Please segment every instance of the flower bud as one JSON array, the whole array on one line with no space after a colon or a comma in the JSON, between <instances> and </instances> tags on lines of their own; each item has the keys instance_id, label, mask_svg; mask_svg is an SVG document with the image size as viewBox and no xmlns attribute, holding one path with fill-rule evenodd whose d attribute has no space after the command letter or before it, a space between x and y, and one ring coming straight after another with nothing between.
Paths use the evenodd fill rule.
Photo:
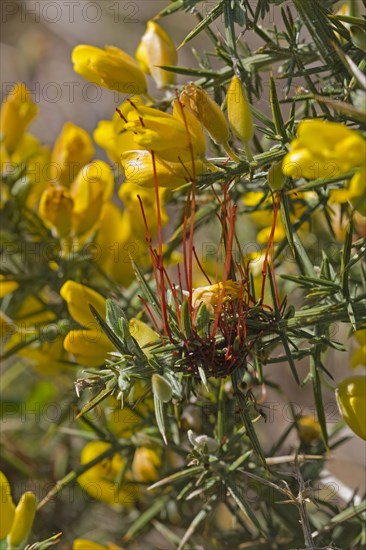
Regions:
<instances>
[{"instance_id":1,"label":"flower bud","mask_svg":"<svg viewBox=\"0 0 366 550\"><path fill-rule=\"evenodd\" d=\"M172 388L168 381L160 375L155 372L152 376L152 386L153 394L159 398L162 402L166 403L170 401L172 397Z\"/></svg>"},{"instance_id":2,"label":"flower bud","mask_svg":"<svg viewBox=\"0 0 366 550\"><path fill-rule=\"evenodd\" d=\"M10 548L19 546L28 536L33 524L36 511L36 496L31 492L25 492L21 497L19 502L16 508L12 527L8 537L8 543Z\"/></svg>"},{"instance_id":3,"label":"flower bud","mask_svg":"<svg viewBox=\"0 0 366 550\"><path fill-rule=\"evenodd\" d=\"M253 125L252 116L249 103L246 96L245 92L239 77L234 75L230 83L227 95L227 100L228 118L230 126L235 136L243 143L248 142L253 136Z\"/></svg>"},{"instance_id":4,"label":"flower bud","mask_svg":"<svg viewBox=\"0 0 366 550\"><path fill-rule=\"evenodd\" d=\"M0 494L1 498L0 503L0 540L4 539L10 531L13 523L15 511L15 507L12 498L11 494L10 485L5 475L0 470Z\"/></svg>"},{"instance_id":5,"label":"flower bud","mask_svg":"<svg viewBox=\"0 0 366 550\"><path fill-rule=\"evenodd\" d=\"M184 88L180 96L180 101L194 114L207 130L213 140L218 144L226 144L229 140L230 136L228 124L224 115L218 104L209 96L207 92L193 83L189 83Z\"/></svg>"},{"instance_id":6,"label":"flower bud","mask_svg":"<svg viewBox=\"0 0 366 550\"><path fill-rule=\"evenodd\" d=\"M336 397L339 409L343 418L352 431L366 441L366 376L352 376L344 380L337 386L336 393Z\"/></svg>"},{"instance_id":7,"label":"flower bud","mask_svg":"<svg viewBox=\"0 0 366 550\"><path fill-rule=\"evenodd\" d=\"M147 84L145 76L134 59L118 48L111 46L107 46L103 49L88 45L78 45L73 49L72 56L72 61L74 65L74 71L82 76L86 79L100 86L123 93L130 94L142 94L146 92L147 88Z\"/></svg>"},{"instance_id":8,"label":"flower bud","mask_svg":"<svg viewBox=\"0 0 366 550\"><path fill-rule=\"evenodd\" d=\"M67 190L61 187L57 187L54 185L49 185L47 189L42 194L39 206L39 215L48 227L53 228L59 237L66 237L69 233L71 229L71 217L73 206L73 202Z\"/></svg>"},{"instance_id":9,"label":"flower bud","mask_svg":"<svg viewBox=\"0 0 366 550\"><path fill-rule=\"evenodd\" d=\"M277 191L281 189L283 187L285 180L282 170L282 161L274 163L273 163L268 173L268 183L270 187L273 191Z\"/></svg>"},{"instance_id":10,"label":"flower bud","mask_svg":"<svg viewBox=\"0 0 366 550\"><path fill-rule=\"evenodd\" d=\"M176 65L177 61L177 53L174 44L166 32L154 21L148 21L146 30L136 51L135 55L140 67L144 73L152 75L159 89L175 83L175 74L160 68L160 66Z\"/></svg>"},{"instance_id":11,"label":"flower bud","mask_svg":"<svg viewBox=\"0 0 366 550\"><path fill-rule=\"evenodd\" d=\"M0 116L0 130L7 153L12 154L16 148L26 129L34 118L38 113L38 107L33 101L30 93L23 83L17 83L5 100L2 106Z\"/></svg>"},{"instance_id":12,"label":"flower bud","mask_svg":"<svg viewBox=\"0 0 366 550\"><path fill-rule=\"evenodd\" d=\"M80 170L91 160L95 152L90 136L86 131L70 122L67 122L63 127L61 132L56 141L52 153L50 167L50 181L57 181L62 185L68 188L75 178Z\"/></svg>"}]
</instances>

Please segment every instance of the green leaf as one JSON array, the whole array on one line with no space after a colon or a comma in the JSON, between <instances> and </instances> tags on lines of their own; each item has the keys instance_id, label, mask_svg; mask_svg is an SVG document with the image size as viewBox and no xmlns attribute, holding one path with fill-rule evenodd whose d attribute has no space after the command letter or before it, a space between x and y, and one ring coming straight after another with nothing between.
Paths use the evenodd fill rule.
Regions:
<instances>
[{"instance_id":1,"label":"green leaf","mask_svg":"<svg viewBox=\"0 0 366 550\"><path fill-rule=\"evenodd\" d=\"M194 28L185 38L178 48L179 49L196 36L222 14L223 12L225 0L222 0L219 4L214 7Z\"/></svg>"},{"instance_id":2,"label":"green leaf","mask_svg":"<svg viewBox=\"0 0 366 550\"><path fill-rule=\"evenodd\" d=\"M250 505L245 499L242 491L238 491L236 487L229 478L225 478L224 482L227 487L229 492L233 498L235 502L240 509L244 515L248 524L248 527L250 527L252 532L259 532L265 535L265 534L255 514L252 510Z\"/></svg>"},{"instance_id":3,"label":"green leaf","mask_svg":"<svg viewBox=\"0 0 366 550\"><path fill-rule=\"evenodd\" d=\"M119 322L120 318L126 318L125 314L122 308L118 305L111 299L106 299L106 320L111 329L120 337L122 337L122 332L121 334Z\"/></svg>"},{"instance_id":4,"label":"green leaf","mask_svg":"<svg viewBox=\"0 0 366 550\"><path fill-rule=\"evenodd\" d=\"M244 426L246 430L246 434L250 441L254 450L264 466L267 468L267 466L264 454L260 444L251 419L248 405L249 403L247 399L240 389L239 386L240 380L237 379L236 371L235 370L231 376L235 395L239 403L239 407L240 415L242 419Z\"/></svg>"},{"instance_id":5,"label":"green leaf","mask_svg":"<svg viewBox=\"0 0 366 550\"><path fill-rule=\"evenodd\" d=\"M170 484L194 477L199 474L203 472L203 466L195 466L184 470L177 472L158 481L149 487L148 490L152 490L164 485Z\"/></svg>"},{"instance_id":6,"label":"green leaf","mask_svg":"<svg viewBox=\"0 0 366 550\"><path fill-rule=\"evenodd\" d=\"M270 77L270 100L273 118L276 131L277 134L282 137L282 142L285 143L288 141L286 130L284 122L281 111L280 104L279 104L275 82L272 75Z\"/></svg>"},{"instance_id":7,"label":"green leaf","mask_svg":"<svg viewBox=\"0 0 366 550\"><path fill-rule=\"evenodd\" d=\"M90 304L89 305L90 311L97 321L101 327L103 331L112 343L121 354L128 354L128 350L125 345L121 338L115 333L101 316L95 308Z\"/></svg>"},{"instance_id":8,"label":"green leaf","mask_svg":"<svg viewBox=\"0 0 366 550\"><path fill-rule=\"evenodd\" d=\"M127 542L132 539L146 526L150 523L152 519L156 517L166 505L170 496L164 495L154 500L153 504L146 510L143 513L139 514L137 519L128 530L126 534L123 536L123 540Z\"/></svg>"},{"instance_id":9,"label":"green leaf","mask_svg":"<svg viewBox=\"0 0 366 550\"><path fill-rule=\"evenodd\" d=\"M113 393L113 388L110 388L106 387L105 389L100 392L85 405L82 408L76 417L76 419L77 419L84 415L95 407L101 402Z\"/></svg>"},{"instance_id":10,"label":"green leaf","mask_svg":"<svg viewBox=\"0 0 366 550\"><path fill-rule=\"evenodd\" d=\"M162 402L156 394L154 394L154 405L156 421L157 421L158 428L163 438L165 444L167 445L167 441L165 429L164 408L164 406Z\"/></svg>"}]
</instances>

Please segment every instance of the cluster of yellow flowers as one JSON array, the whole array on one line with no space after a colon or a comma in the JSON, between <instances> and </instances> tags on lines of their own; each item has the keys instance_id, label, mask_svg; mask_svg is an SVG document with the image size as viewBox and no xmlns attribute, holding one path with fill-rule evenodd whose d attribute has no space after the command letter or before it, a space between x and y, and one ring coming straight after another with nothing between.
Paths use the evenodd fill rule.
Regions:
<instances>
[{"instance_id":1,"label":"cluster of yellow flowers","mask_svg":"<svg viewBox=\"0 0 366 550\"><path fill-rule=\"evenodd\" d=\"M259 243L278 242L286 237L285 223L277 211L274 226L275 198L287 192L291 183L301 186L291 204L290 222L295 223L316 193L301 190L302 180L335 180L325 186L331 203L349 203L360 215L366 215L366 141L358 132L342 124L315 119L302 121L282 160L271 165L267 179L269 188L254 190L252 176L256 165L250 146L254 130L251 107L238 73L229 80L225 101L228 116L204 89L193 83L188 83L169 105L170 112L157 108L148 93L148 74L159 89L171 89L175 82L175 73L161 67L177 64L177 51L170 37L155 21L149 21L134 58L114 46L103 49L88 45L78 45L72 52L73 69L91 83L129 95L118 107L110 120L101 120L93 134L94 141L105 150L115 170L105 161L96 158L92 138L85 130L70 122L65 123L51 151L26 130L39 112L24 84L17 84L1 107L2 163L1 209L6 210L13 197L21 195L20 208L32 212L43 222L42 227L60 246L60 258L48 262L49 271L55 274L57 289L47 283L35 293L20 295L9 317L1 313L0 322L6 352L12 350L31 361L41 372L49 374L70 364L95 369L117 354L115 346L102 330L94 317L90 305L105 320L107 307L106 299L93 288L98 276L85 276L76 270L70 274L59 267L72 253L92 244L98 249L95 261L108 282L103 288L129 287L134 279L133 261L144 269L155 267L147 242L158 234L161 243L161 229L168 224L167 201L183 186L196 181L198 176L222 169L208 159L206 133L234 162L249 161L248 178L252 191L238 194L257 230L256 237ZM80 460L82 467L95 460L78 478L78 483L92 497L110 505L132 506L143 496L144 485L157 481L164 464L162 453L148 438L132 440L133 452L129 458L106 440L91 440L82 449ZM139 402L124 415L112 415L119 408L122 389L116 398L108 396L110 407L106 409L106 425L113 437L128 439L144 425L144 416L152 411L154 400L165 404L172 400L173 386L161 375L153 371L148 389L140 379L127 394ZM7 539L10 550L24 543L31 529L36 509L34 493L25 493L16 508L12 500L8 481L0 471L2 495L0 539ZM223 281L190 289L190 322L202 305L210 324L219 307L241 299L248 308L256 302L240 282L222 277ZM366 440L365 377L353 376L345 379L335 391L342 417L356 434ZM128 322L129 331L147 359L151 359L150 345L159 339L158 334L135 314ZM295 421L300 441L305 447L321 441L321 426L311 417L303 417ZM254 291L264 300L263 274L268 268L267 251L260 250L256 268L250 267ZM0 274L0 298L7 298L23 289L11 276L13 267L6 276ZM112 543L105 546L82 539L75 539L73 550L122 550ZM352 368L363 364L365 359L365 330L355 332L360 344L351 361ZM27 177L22 189L9 183L14 172L24 165ZM49 342L32 336L52 323L57 328L54 337ZM125 178L117 191L123 207L115 199L116 174L121 168ZM232 143L236 138L244 150L233 151ZM243 365L251 348L243 343ZM176 299L177 313L184 313L183 305ZM162 284L159 290L164 299L167 294ZM57 311L62 311L67 318L61 321ZM177 288L171 285L172 296ZM250 263L250 255L243 260Z\"/></svg>"}]
</instances>

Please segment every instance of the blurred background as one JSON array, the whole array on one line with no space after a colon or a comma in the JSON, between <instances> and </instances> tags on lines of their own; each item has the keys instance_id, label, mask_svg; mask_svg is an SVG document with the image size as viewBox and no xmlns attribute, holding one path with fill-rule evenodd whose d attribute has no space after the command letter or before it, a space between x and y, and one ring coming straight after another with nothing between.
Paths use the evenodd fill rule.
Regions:
<instances>
[{"instance_id":1,"label":"blurred background","mask_svg":"<svg viewBox=\"0 0 366 550\"><path fill-rule=\"evenodd\" d=\"M25 81L40 109L40 114L31 127L31 132L51 147L65 122L70 120L92 133L100 119L110 119L115 109L123 101L123 96L88 83L72 71L71 52L75 45L82 43L103 47L106 43L116 46L133 56L148 21L167 5L167 0L146 0L130 1L110 0L90 1L86 0L28 1L2 0L1 5L2 36L1 41L1 93L3 99L17 81ZM353 436L335 452L327 467L339 482L360 493L366 489L363 465L365 458L365 446L359 438ZM273 381L280 382L283 389L284 404L288 399L296 404L296 411L314 415L313 399L310 384L306 391L296 387L287 365L271 365ZM278 395L269 390L266 398L268 422L262 425L261 439L267 448L277 438L291 419L289 410L280 401ZM194 15L180 13L163 19L159 22L178 46L197 21ZM327 369L333 373L336 383L351 374L349 366L350 357L357 344L350 342L349 351L343 354L330 352L326 360ZM179 50L179 65L197 66L191 48L213 50L204 34ZM329 424L339 421L339 414L335 403L333 389L324 391ZM197 5L204 16L215 6L217 2L208 1ZM347 332L341 327L334 327L338 331L337 339L342 342L347 341ZM260 45L251 42L252 33L248 32L244 35L251 49ZM269 104L266 96L257 108L266 110ZM215 32L220 33L220 29L214 23L212 27ZM156 95L150 80L151 94ZM344 435L351 435L348 430L344 429ZM98 157L105 154L98 150Z\"/></svg>"}]
</instances>

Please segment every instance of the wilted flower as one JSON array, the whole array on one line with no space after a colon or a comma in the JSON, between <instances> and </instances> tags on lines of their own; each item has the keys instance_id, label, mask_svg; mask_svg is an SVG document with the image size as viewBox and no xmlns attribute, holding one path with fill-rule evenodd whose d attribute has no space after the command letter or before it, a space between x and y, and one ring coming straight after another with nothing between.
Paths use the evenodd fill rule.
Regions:
<instances>
[{"instance_id":1,"label":"wilted flower","mask_svg":"<svg viewBox=\"0 0 366 550\"><path fill-rule=\"evenodd\" d=\"M184 88L180 96L180 102L192 111L192 112L204 126L214 141L218 144L226 145L230 138L230 134L228 124L224 115L218 104L212 99L205 90L193 83L189 83Z\"/></svg>"},{"instance_id":2,"label":"wilted flower","mask_svg":"<svg viewBox=\"0 0 366 550\"><path fill-rule=\"evenodd\" d=\"M229 280L225 282L221 282L211 285L197 288L193 291L192 298L192 306L197 307L203 302L210 313L214 313L214 312L220 301L223 304L230 300L234 300L238 298L240 294L240 283Z\"/></svg>"}]
</instances>

